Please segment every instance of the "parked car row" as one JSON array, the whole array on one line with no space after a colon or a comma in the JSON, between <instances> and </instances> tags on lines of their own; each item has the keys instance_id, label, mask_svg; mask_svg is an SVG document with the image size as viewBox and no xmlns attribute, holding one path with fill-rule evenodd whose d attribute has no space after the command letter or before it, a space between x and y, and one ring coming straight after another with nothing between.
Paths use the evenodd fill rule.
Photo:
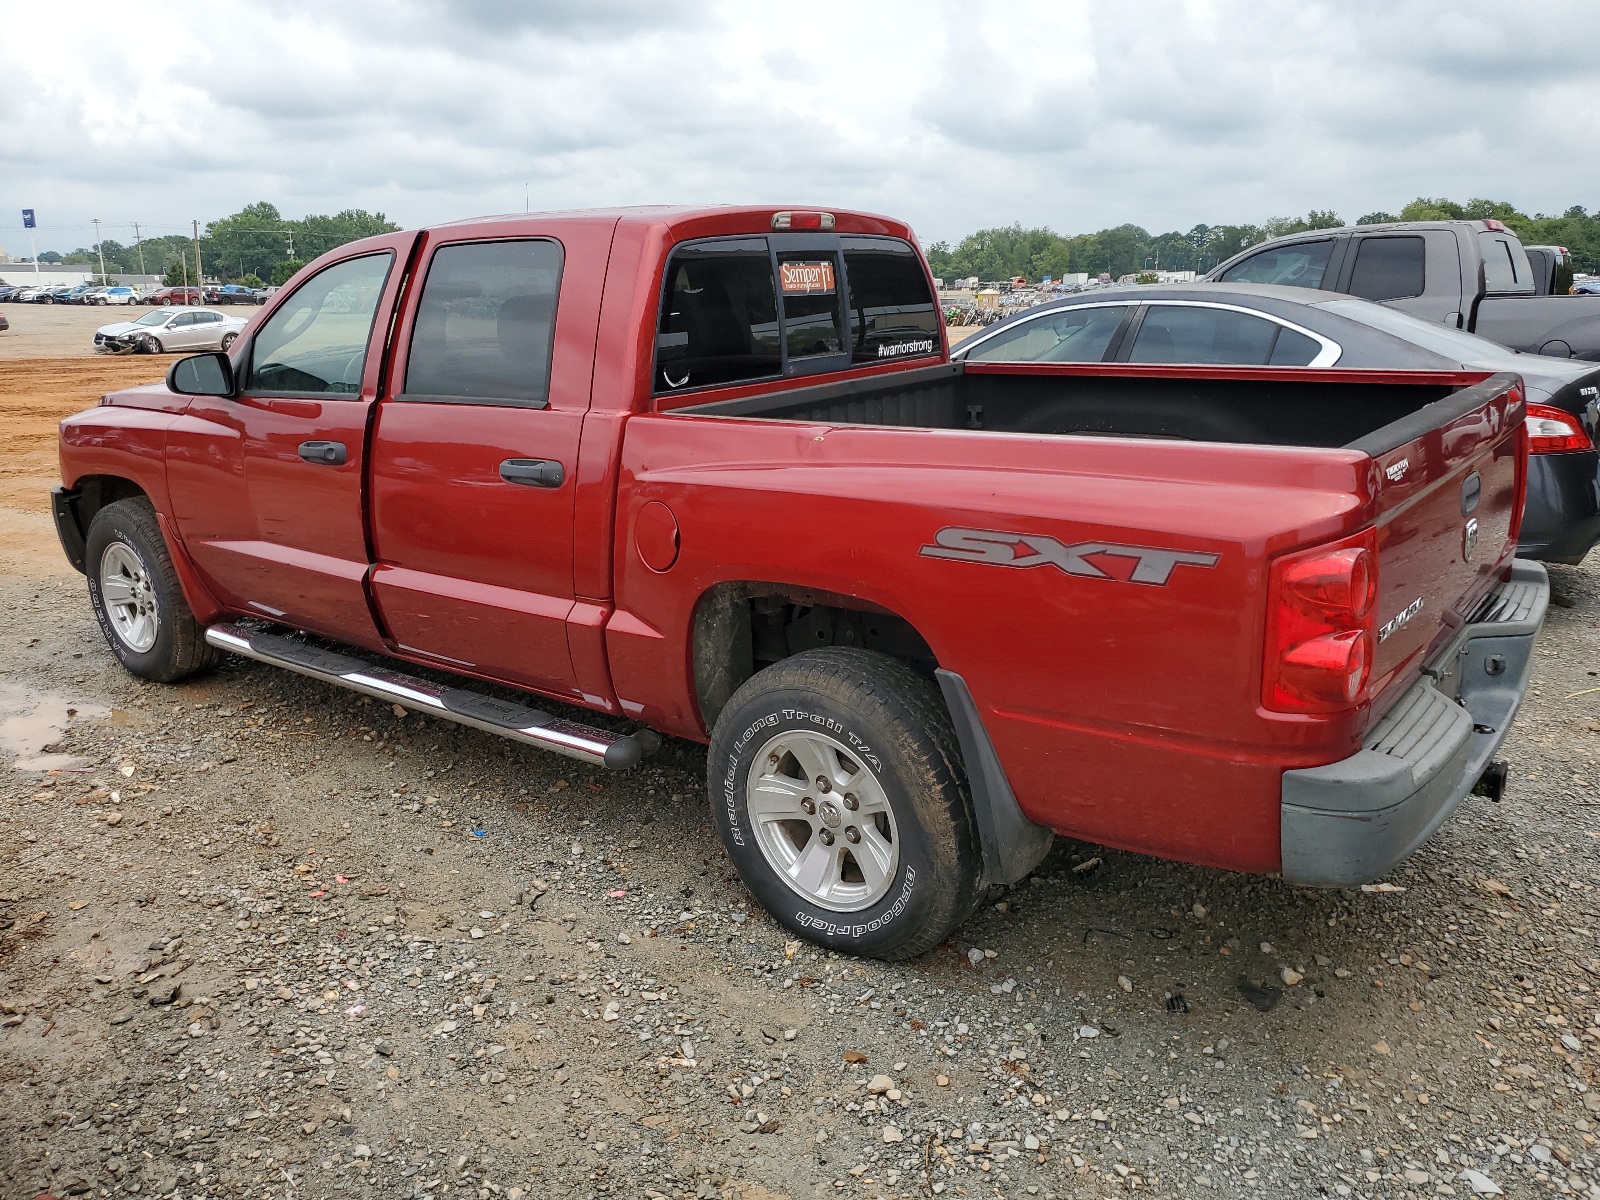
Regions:
<instances>
[{"instance_id":1,"label":"parked car row","mask_svg":"<svg viewBox=\"0 0 1600 1200\"><path fill-rule=\"evenodd\" d=\"M101 286L84 283L76 285L0 285L0 301L46 304L121 305L141 304L168 307L176 305L259 305L277 289L254 289L238 284L197 287L165 287L142 294L137 288L124 285Z\"/></svg>"}]
</instances>

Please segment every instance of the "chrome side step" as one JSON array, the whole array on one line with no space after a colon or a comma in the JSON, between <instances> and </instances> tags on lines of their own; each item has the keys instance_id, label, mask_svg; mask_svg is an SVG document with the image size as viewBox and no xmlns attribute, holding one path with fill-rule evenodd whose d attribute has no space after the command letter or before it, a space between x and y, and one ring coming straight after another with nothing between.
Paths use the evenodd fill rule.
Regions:
<instances>
[{"instance_id":1,"label":"chrome side step","mask_svg":"<svg viewBox=\"0 0 1600 1200\"><path fill-rule=\"evenodd\" d=\"M232 624L216 624L205 629L205 641L215 647L429 714L594 765L620 770L635 766L644 754L644 743L638 736L613 733L556 717L537 709L458 687L437 684L334 651L326 650L276 634L260 632Z\"/></svg>"}]
</instances>

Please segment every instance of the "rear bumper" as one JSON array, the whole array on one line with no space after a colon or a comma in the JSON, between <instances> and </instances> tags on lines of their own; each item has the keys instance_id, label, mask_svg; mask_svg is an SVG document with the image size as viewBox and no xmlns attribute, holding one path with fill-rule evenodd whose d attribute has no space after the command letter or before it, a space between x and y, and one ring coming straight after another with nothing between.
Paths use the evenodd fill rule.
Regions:
<instances>
[{"instance_id":1,"label":"rear bumper","mask_svg":"<svg viewBox=\"0 0 1600 1200\"><path fill-rule=\"evenodd\" d=\"M1527 498L1518 544L1518 556L1576 565L1600 539L1600 453L1591 450L1529 456Z\"/></svg>"},{"instance_id":2,"label":"rear bumper","mask_svg":"<svg viewBox=\"0 0 1600 1200\"><path fill-rule=\"evenodd\" d=\"M1534 639L1547 609L1549 586L1545 570L1539 563L1517 560L1510 579L1492 593L1445 653L1431 664L1438 678L1424 677L1372 727L1361 750L1347 759L1320 767L1286 771L1282 779L1281 824L1282 873L1286 882L1310 886L1351 886L1379 878L1431 836L1482 776L1507 734L1526 689Z\"/></svg>"}]
</instances>

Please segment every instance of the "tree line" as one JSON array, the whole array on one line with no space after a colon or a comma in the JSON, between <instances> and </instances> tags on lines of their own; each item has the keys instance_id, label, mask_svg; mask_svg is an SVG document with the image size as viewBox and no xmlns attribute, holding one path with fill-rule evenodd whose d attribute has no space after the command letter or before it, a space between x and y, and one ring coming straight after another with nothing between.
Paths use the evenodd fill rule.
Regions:
<instances>
[{"instance_id":1,"label":"tree line","mask_svg":"<svg viewBox=\"0 0 1600 1200\"><path fill-rule=\"evenodd\" d=\"M1273 218L1259 224L1217 225L1196 224L1190 231L1152 234L1138 225L1127 224L1091 233L1063 236L1046 227L1024 229L1020 223L976 231L954 245L938 241L926 251L934 274L947 280L975 276L987 281L1024 277L1031 281L1078 272L1116 277L1152 270L1204 272L1250 246L1284 235L1344 225L1337 212L1315 209L1303 217ZM1397 213L1374 212L1358 218L1356 225L1397 221L1499 218L1527 244L1555 244L1569 247L1577 271L1600 273L1600 214L1591 215L1581 206L1573 206L1558 216L1524 214L1505 202L1473 198L1464 204L1441 198L1417 198Z\"/></svg>"},{"instance_id":2,"label":"tree line","mask_svg":"<svg viewBox=\"0 0 1600 1200\"><path fill-rule=\"evenodd\" d=\"M274 204L262 201L204 225L199 246L204 276L253 286L280 285L309 260L348 242L401 228L382 214L351 208L332 215L309 215L297 219L285 218ZM40 253L40 261L98 266L103 253L107 274L159 274L170 287L194 281L194 241L190 236L175 234L141 240L133 245L106 238L99 246L81 247L68 254Z\"/></svg>"}]
</instances>

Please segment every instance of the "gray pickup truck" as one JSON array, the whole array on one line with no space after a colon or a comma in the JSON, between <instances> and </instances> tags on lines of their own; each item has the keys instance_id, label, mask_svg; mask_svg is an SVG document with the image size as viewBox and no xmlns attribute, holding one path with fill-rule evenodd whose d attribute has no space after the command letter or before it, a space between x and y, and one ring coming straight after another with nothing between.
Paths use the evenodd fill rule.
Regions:
<instances>
[{"instance_id":1,"label":"gray pickup truck","mask_svg":"<svg viewBox=\"0 0 1600 1200\"><path fill-rule=\"evenodd\" d=\"M1518 238L1498 220L1389 223L1313 231L1284 237L1253 247L1217 266L1206 278L1212 281L1290 285L1353 295L1386 304L1426 320L1447 323L1523 352L1600 361L1600 296L1555 295L1545 272L1535 270Z\"/></svg>"}]
</instances>

